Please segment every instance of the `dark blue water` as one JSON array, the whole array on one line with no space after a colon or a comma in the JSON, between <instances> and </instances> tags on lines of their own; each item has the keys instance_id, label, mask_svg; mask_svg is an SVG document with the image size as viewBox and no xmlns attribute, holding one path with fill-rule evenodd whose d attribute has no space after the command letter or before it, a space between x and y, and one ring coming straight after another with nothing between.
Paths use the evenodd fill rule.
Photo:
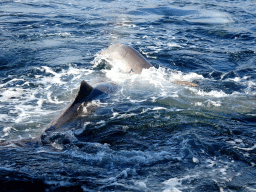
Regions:
<instances>
[{"instance_id":1,"label":"dark blue water","mask_svg":"<svg viewBox=\"0 0 256 192\"><path fill-rule=\"evenodd\" d=\"M256 3L252 1L197 1L193 0L175 1L133 1L105 0L99 1L61 0L1 0L0 5L0 172L1 191L17 190L52 191L161 191L168 192L191 191L256 191L256 47ZM61 113L74 98L83 79L92 85L105 81L111 81L117 85L118 91L107 99L93 101L80 117L64 126L56 135L49 146L41 145L40 136ZM100 53L110 45L116 43L122 43L132 46L142 54L153 64L154 68L143 70L142 74L125 74L106 66L106 60ZM198 84L199 88L174 84L175 81L188 81Z\"/></svg>"}]
</instances>

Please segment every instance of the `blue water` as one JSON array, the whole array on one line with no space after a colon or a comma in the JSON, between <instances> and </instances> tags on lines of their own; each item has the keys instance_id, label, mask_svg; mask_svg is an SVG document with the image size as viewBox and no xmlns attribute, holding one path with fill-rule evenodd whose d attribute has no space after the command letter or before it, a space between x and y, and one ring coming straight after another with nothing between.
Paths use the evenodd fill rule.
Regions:
<instances>
[{"instance_id":1,"label":"blue water","mask_svg":"<svg viewBox=\"0 0 256 192\"><path fill-rule=\"evenodd\" d=\"M256 47L256 1L220 1L216 0L206 1L194 0L172 1L163 0L157 1L95 0L97 1L65 0L1 0L0 5L0 173L1 190L8 191L21 189L39 191L159 191L168 192L191 191L256 191ZM83 115L62 128L49 146L40 144L40 136L62 112L74 98L83 79L92 85L109 80L118 86L118 91L105 100L95 100L84 111ZM120 43L129 45L145 56L155 68L146 69L140 74L124 74L108 67L106 59L100 53L113 43ZM174 84L175 81L188 81L198 84L199 88Z\"/></svg>"}]
</instances>

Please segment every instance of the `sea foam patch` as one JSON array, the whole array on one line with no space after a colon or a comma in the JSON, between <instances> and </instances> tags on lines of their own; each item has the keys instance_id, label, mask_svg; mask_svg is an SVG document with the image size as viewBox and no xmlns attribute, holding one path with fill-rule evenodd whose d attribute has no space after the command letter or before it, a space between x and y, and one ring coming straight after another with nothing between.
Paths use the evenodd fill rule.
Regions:
<instances>
[{"instance_id":1,"label":"sea foam patch","mask_svg":"<svg viewBox=\"0 0 256 192\"><path fill-rule=\"evenodd\" d=\"M84 76L88 75L93 71L88 69L79 69L71 66L71 67L57 71L53 68L48 66L44 66L40 67L34 67L38 74L35 75L36 79L20 79L14 78L0 85L2 91L0 95L0 102L1 100L0 108L7 112L7 113L0 116L0 120L3 124L5 131L11 125L15 129L17 129L17 133L26 129L27 128L35 126L38 124L46 125L52 121L52 117L58 114L60 109L63 109L66 105L72 101L75 93L79 87L79 85ZM5 132L5 136L10 136L6 134L10 132ZM6 101L9 105L5 105Z\"/></svg>"}]
</instances>

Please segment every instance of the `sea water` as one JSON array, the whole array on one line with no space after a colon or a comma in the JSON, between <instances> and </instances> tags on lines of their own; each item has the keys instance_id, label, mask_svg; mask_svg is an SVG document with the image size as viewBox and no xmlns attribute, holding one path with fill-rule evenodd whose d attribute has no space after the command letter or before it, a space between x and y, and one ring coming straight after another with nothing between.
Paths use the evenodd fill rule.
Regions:
<instances>
[{"instance_id":1,"label":"sea water","mask_svg":"<svg viewBox=\"0 0 256 192\"><path fill-rule=\"evenodd\" d=\"M165 0L155 1L98 0L94 1L68 0L1 0L0 5L0 132L0 165L1 185L4 190L32 188L37 191L53 190L74 191L162 191L166 192L191 191L256 191L256 186L256 47L256 3L252 1L203 1L197 0L169 1ZM40 143L40 136L73 100L83 79L93 86L102 82L111 82L117 86L117 91L105 99L91 102L81 116L64 126L50 146L45 146ZM125 74L109 66L108 59L99 54L113 43L121 43L131 46L143 55L154 67L145 70L140 74ZM196 87L175 84L175 81L189 81L200 85Z\"/></svg>"}]
</instances>

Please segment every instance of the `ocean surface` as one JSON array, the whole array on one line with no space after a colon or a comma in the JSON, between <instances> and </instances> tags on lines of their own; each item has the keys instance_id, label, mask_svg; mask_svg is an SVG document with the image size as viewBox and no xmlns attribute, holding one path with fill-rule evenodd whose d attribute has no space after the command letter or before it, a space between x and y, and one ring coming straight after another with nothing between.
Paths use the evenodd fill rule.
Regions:
<instances>
[{"instance_id":1,"label":"ocean surface","mask_svg":"<svg viewBox=\"0 0 256 192\"><path fill-rule=\"evenodd\" d=\"M256 24L256 2L252 0L157 0L134 1L122 0L0 0L0 7L0 181L1 191L21 190L50 191L117 191L206 192L256 192ZM112 81L118 88L116 92L103 100L94 100L77 119L64 125L56 134L56 139L49 145L41 145L40 136L75 98L83 79L93 86L104 81ZM154 67L149 69L144 69L141 74L126 74L110 67L108 62L100 53L115 42L131 46L143 55ZM174 84L175 81L189 81L200 85L196 87Z\"/></svg>"}]
</instances>

